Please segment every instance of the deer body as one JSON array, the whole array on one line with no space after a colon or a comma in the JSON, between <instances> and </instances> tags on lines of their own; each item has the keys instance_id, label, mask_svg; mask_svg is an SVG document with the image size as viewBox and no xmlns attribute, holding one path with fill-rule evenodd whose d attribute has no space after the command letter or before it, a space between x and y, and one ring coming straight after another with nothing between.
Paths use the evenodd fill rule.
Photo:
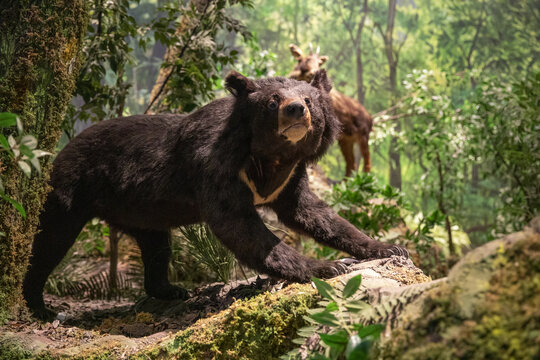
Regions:
<instances>
[{"instance_id":1,"label":"deer body","mask_svg":"<svg viewBox=\"0 0 540 360\"><path fill-rule=\"evenodd\" d=\"M368 173L371 169L371 162L369 146L369 135L372 129L373 121L369 113L361 103L354 99L332 89L330 93L335 112L342 126L343 131L338 141L342 153L345 159L346 165L346 176L350 176L352 171L356 170L356 163L353 149L355 142L359 144L361 154L364 160L363 171ZM298 62L288 77L309 82L313 76L327 60L328 56L319 56L318 48L314 54L312 50L306 57L300 48L292 43L289 47L293 56Z\"/></svg>"}]
</instances>

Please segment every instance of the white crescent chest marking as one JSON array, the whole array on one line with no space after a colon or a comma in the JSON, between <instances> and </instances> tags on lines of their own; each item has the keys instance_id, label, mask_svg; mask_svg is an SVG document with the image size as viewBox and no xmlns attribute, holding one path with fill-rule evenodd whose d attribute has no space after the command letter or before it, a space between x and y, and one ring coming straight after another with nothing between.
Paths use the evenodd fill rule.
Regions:
<instances>
[{"instance_id":1,"label":"white crescent chest marking","mask_svg":"<svg viewBox=\"0 0 540 360\"><path fill-rule=\"evenodd\" d=\"M272 202L276 199L287 184L288 183L296 168L297 164L296 163L291 170L288 176L282 184L272 193L266 197L262 197L257 191L256 186L253 181L249 179L244 168L239 172L239 176L242 181L249 187L253 195L254 205L259 205Z\"/></svg>"}]
</instances>

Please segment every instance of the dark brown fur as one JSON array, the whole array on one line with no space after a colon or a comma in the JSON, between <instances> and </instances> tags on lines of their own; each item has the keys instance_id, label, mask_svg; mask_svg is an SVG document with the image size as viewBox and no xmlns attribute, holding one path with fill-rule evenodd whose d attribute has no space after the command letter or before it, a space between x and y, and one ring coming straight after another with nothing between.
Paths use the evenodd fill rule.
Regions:
<instances>
[{"instance_id":1,"label":"dark brown fur","mask_svg":"<svg viewBox=\"0 0 540 360\"><path fill-rule=\"evenodd\" d=\"M356 163L353 148L355 143L359 144L361 153L364 160L363 171L368 173L371 169L371 162L369 146L369 135L372 129L373 121L370 115L361 103L333 89L330 94L332 102L337 116L343 127L343 131L338 140L341 150L346 162L346 176L350 176L352 171L356 170ZM289 46L293 56L298 62L288 77L298 80L310 82L313 76L327 60L328 56L319 56L318 51L314 54L310 51L309 55L304 56L300 48L293 44Z\"/></svg>"},{"instance_id":2,"label":"dark brown fur","mask_svg":"<svg viewBox=\"0 0 540 360\"><path fill-rule=\"evenodd\" d=\"M170 255L169 228L205 221L221 241L235 254L238 260L256 270L283 279L306 282L313 276L329 278L347 270L342 262L306 258L282 242L267 229L256 210L257 205L267 206L275 210L281 221L294 230L307 234L323 244L345 251L358 258L383 257L407 253L402 248L372 240L335 213L309 190L305 166L320 158L338 134L339 124L333 112L329 95L331 87L323 70L316 74L310 84L290 79L274 78L252 81L237 73L230 73L225 82L235 96L216 100L190 115L141 115L104 121L87 129L69 143L58 155L54 163L51 179L53 190L49 195L40 218L40 232L35 236L29 270L24 280L23 291L27 304L36 316L47 319L53 313L44 306L42 293L46 279L71 246L84 224L90 219L97 216L134 237L141 249L145 272L145 290L149 295L164 299L185 298L187 291L168 283L167 270Z\"/></svg>"}]
</instances>

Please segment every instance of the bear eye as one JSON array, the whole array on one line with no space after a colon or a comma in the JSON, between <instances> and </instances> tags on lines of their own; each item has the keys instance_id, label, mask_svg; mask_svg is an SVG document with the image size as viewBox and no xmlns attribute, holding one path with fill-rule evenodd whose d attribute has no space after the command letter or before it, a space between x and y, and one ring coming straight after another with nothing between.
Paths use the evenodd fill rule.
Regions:
<instances>
[{"instance_id":1,"label":"bear eye","mask_svg":"<svg viewBox=\"0 0 540 360\"><path fill-rule=\"evenodd\" d=\"M268 108L271 110L276 110L278 108L278 104L277 101L273 100L271 100L268 105Z\"/></svg>"},{"instance_id":2,"label":"bear eye","mask_svg":"<svg viewBox=\"0 0 540 360\"><path fill-rule=\"evenodd\" d=\"M310 99L306 97L304 100L304 101L306 105L310 105Z\"/></svg>"}]
</instances>

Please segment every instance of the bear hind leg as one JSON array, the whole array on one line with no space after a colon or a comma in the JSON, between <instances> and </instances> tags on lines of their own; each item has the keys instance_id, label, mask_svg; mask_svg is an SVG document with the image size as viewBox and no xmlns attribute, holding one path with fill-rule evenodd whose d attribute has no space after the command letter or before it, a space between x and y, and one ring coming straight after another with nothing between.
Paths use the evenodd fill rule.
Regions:
<instances>
[{"instance_id":1,"label":"bear hind leg","mask_svg":"<svg viewBox=\"0 0 540 360\"><path fill-rule=\"evenodd\" d=\"M40 217L40 230L34 240L28 269L23 282L23 295L27 305L35 317L44 320L48 320L56 316L55 312L45 307L43 296L43 290L48 277L65 256L88 219L85 215L71 211L65 210L60 204L49 198Z\"/></svg>"},{"instance_id":2,"label":"bear hind leg","mask_svg":"<svg viewBox=\"0 0 540 360\"><path fill-rule=\"evenodd\" d=\"M166 300L187 299L188 295L187 291L183 288L171 284L168 279L168 266L171 254L169 231L165 231L134 229L125 231L134 237L140 249L144 266L144 285L147 295L160 299Z\"/></svg>"}]
</instances>

